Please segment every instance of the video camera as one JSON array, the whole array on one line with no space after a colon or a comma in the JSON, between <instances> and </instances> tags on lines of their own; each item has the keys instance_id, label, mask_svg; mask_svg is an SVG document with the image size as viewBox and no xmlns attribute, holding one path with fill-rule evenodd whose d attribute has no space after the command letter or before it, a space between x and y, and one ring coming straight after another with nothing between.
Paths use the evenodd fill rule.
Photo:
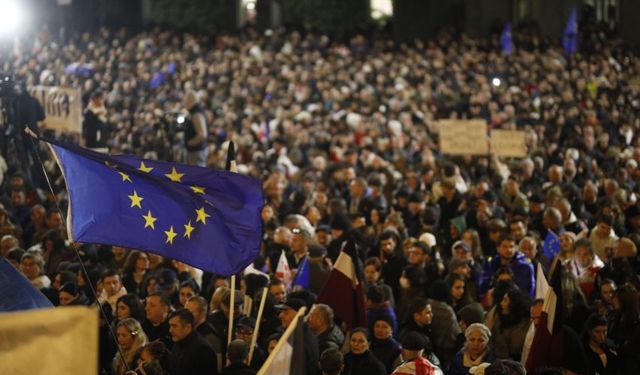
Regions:
<instances>
[{"instance_id":1,"label":"video camera","mask_svg":"<svg viewBox=\"0 0 640 375\"><path fill-rule=\"evenodd\" d=\"M0 72L0 98L12 98L17 96L19 92L19 86L15 83L13 75L4 72Z\"/></svg>"}]
</instances>

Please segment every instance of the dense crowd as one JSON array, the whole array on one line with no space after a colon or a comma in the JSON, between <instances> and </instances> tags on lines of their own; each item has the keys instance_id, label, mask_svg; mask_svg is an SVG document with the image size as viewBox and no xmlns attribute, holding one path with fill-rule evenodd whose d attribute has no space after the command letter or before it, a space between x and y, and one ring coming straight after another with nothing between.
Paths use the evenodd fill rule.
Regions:
<instances>
[{"instance_id":1,"label":"dense crowd","mask_svg":"<svg viewBox=\"0 0 640 375\"><path fill-rule=\"evenodd\" d=\"M100 369L106 374L124 374L130 368L148 374L255 373L300 308L307 306L304 348L307 374L410 374L422 369L426 373L468 374L491 363L484 373L519 373L529 325L539 326L545 300L535 299L538 264L548 279L558 278L562 303L556 316L562 322L556 345L538 373L593 374L640 373L640 304L639 300L640 192L639 94L634 85L639 61L630 51L595 28L582 32L580 53L567 57L555 41L546 40L529 30L514 32L515 53L502 55L497 36L483 41L444 32L433 40L406 45L380 35L338 41L321 34L269 30L262 35L250 29L237 35L206 36L157 31L130 36L106 30L61 41L44 31L3 58L4 71L13 71L27 84L81 87L86 117L83 137L66 136L90 147L153 158L222 167L228 140L237 142L239 171L262 180L266 199L262 215L264 234L260 257L239 279L231 343L227 341L231 298L229 280L153 254L130 249L67 242L63 214L67 199L61 175L45 149L37 150L54 186L52 192L11 158L1 163L3 182L0 228L2 253L57 305L101 305L104 312L100 329ZM438 147L438 119L486 119L490 129L525 130L528 156L520 159L442 155ZM346 240L355 243L365 288L368 325L346 332L330 305L314 304ZM310 268L309 289L293 288L274 274L282 251L294 271L306 257ZM250 365L245 365L263 287L269 291ZM559 235L559 251L550 253L543 246L549 232ZM39 129L47 133L46 119ZM81 270L78 255L88 271Z\"/></svg>"}]
</instances>

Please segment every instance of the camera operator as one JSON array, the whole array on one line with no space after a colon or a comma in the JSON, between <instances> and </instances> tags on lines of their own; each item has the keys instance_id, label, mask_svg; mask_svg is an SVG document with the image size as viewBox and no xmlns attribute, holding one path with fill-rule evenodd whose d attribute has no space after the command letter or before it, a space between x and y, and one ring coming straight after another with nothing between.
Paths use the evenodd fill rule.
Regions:
<instances>
[{"instance_id":1,"label":"camera operator","mask_svg":"<svg viewBox=\"0 0 640 375\"><path fill-rule=\"evenodd\" d=\"M88 105L84 112L83 131L83 138L85 143L85 147L102 152L108 152L107 143L109 130L109 126L107 120L107 110L104 105L104 100L102 92L99 90L95 90L92 94Z\"/></svg>"},{"instance_id":2,"label":"camera operator","mask_svg":"<svg viewBox=\"0 0 640 375\"><path fill-rule=\"evenodd\" d=\"M3 120L3 132L2 149L5 157L9 156L10 150L15 153L15 159L8 157L7 160L15 160L18 164L12 166L22 171L36 184L41 182L40 176L41 172L39 168L35 166L36 155L37 151L32 144L33 140L24 134L26 126L36 134L40 134L39 130L45 118L45 111L38 101L28 92L25 81L19 79L15 84L11 74L0 73L0 98L2 102Z\"/></svg>"},{"instance_id":3,"label":"camera operator","mask_svg":"<svg viewBox=\"0 0 640 375\"><path fill-rule=\"evenodd\" d=\"M196 92L192 90L188 90L185 94L183 102L189 114L184 123L185 127L184 139L187 152L186 159L187 164L202 166L206 166L208 150L207 149L207 129L205 117L199 105Z\"/></svg>"}]
</instances>

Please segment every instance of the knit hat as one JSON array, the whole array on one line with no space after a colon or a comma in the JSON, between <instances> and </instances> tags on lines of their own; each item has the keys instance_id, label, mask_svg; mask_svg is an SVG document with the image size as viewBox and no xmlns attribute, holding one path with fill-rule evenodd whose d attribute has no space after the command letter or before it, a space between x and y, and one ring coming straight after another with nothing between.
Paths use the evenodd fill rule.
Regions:
<instances>
[{"instance_id":1,"label":"knit hat","mask_svg":"<svg viewBox=\"0 0 640 375\"><path fill-rule=\"evenodd\" d=\"M414 351L419 351L424 349L425 343L424 336L417 332L413 331L406 334L403 338L401 344L404 349Z\"/></svg>"},{"instance_id":2,"label":"knit hat","mask_svg":"<svg viewBox=\"0 0 640 375\"><path fill-rule=\"evenodd\" d=\"M467 227L466 220L464 216L459 216L452 219L451 219L450 223L454 225L457 229L459 233L463 233L466 229Z\"/></svg>"},{"instance_id":3,"label":"knit hat","mask_svg":"<svg viewBox=\"0 0 640 375\"><path fill-rule=\"evenodd\" d=\"M384 313L377 316L373 319L373 321L374 325L377 321L382 321L386 322L389 326L393 328L394 325L393 322L392 316L386 313Z\"/></svg>"}]
</instances>

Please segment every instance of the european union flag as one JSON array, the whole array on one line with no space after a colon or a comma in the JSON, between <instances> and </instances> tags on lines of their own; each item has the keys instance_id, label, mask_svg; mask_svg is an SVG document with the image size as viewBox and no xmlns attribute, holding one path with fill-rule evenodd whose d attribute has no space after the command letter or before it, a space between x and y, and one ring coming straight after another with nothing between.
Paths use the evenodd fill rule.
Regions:
<instances>
[{"instance_id":1,"label":"european union flag","mask_svg":"<svg viewBox=\"0 0 640 375\"><path fill-rule=\"evenodd\" d=\"M513 51L512 28L512 27L511 23L507 23L504 28L500 38L501 49L502 49L503 54L508 55L512 53Z\"/></svg>"},{"instance_id":2,"label":"european union flag","mask_svg":"<svg viewBox=\"0 0 640 375\"><path fill-rule=\"evenodd\" d=\"M35 309L53 307L53 304L38 290L11 264L5 259L0 256L0 312L5 312Z\"/></svg>"},{"instance_id":3,"label":"european union flag","mask_svg":"<svg viewBox=\"0 0 640 375\"><path fill-rule=\"evenodd\" d=\"M297 270L296 275L292 283L292 287L299 285L305 289L309 289L309 279L310 275L308 261L308 256L306 256L300 264Z\"/></svg>"},{"instance_id":4,"label":"european union flag","mask_svg":"<svg viewBox=\"0 0 640 375\"><path fill-rule=\"evenodd\" d=\"M578 46L578 33L577 12L576 7L573 7L570 14L563 34L562 43L564 49L567 54L572 54L577 52Z\"/></svg>"},{"instance_id":5,"label":"european union flag","mask_svg":"<svg viewBox=\"0 0 640 375\"><path fill-rule=\"evenodd\" d=\"M47 140L53 151L66 181L70 203L67 221L69 237L80 242L122 246L147 251L171 258L217 274L228 275L241 271L258 256L262 232L261 211L264 201L260 182L256 179L231 172L167 162L147 160L132 156L110 156L75 146Z\"/></svg>"},{"instance_id":6,"label":"european union flag","mask_svg":"<svg viewBox=\"0 0 640 375\"><path fill-rule=\"evenodd\" d=\"M549 261L553 260L560 250L560 239L558 235L549 229L543 244L543 254Z\"/></svg>"}]
</instances>

